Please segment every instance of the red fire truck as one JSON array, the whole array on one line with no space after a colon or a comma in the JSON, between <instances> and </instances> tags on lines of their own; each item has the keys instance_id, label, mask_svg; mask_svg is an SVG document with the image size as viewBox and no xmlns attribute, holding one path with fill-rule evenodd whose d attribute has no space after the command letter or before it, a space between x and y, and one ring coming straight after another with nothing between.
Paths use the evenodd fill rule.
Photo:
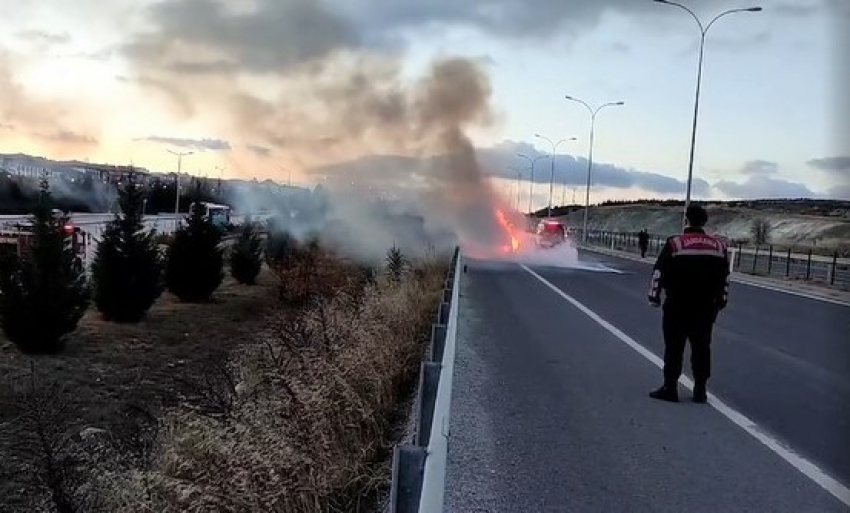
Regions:
<instances>
[{"instance_id":1,"label":"red fire truck","mask_svg":"<svg viewBox=\"0 0 850 513\"><path fill-rule=\"evenodd\" d=\"M21 223L16 226L16 229L10 229L0 230L0 251L8 251L20 258L26 257L30 253L33 241L33 232L31 223ZM69 223L62 228L67 239L77 257L77 261L80 266L85 259L86 253L86 235L79 227Z\"/></svg>"}]
</instances>

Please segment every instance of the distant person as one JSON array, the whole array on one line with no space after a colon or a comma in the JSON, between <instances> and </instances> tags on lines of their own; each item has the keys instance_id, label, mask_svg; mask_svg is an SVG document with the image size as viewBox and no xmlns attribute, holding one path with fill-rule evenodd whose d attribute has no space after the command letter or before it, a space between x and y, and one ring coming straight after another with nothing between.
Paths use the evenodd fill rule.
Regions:
<instances>
[{"instance_id":1,"label":"distant person","mask_svg":"<svg viewBox=\"0 0 850 513\"><path fill-rule=\"evenodd\" d=\"M648 249L649 239L649 235L646 229L644 229L638 233L638 237L639 247L641 254L641 258L645 258Z\"/></svg>"},{"instance_id":2,"label":"distant person","mask_svg":"<svg viewBox=\"0 0 850 513\"><path fill-rule=\"evenodd\" d=\"M656 307L661 305L661 289L665 293L662 327L665 346L663 375L664 383L662 387L650 393L651 398L674 402L678 401L678 382L682 369L685 344L689 339L691 346L691 361L694 380L693 401L704 404L707 400L706 386L711 372L711 353L710 348L713 326L719 313L727 304L729 269L727 249L718 238L706 234L703 228L708 220L708 215L704 208L694 205L687 208L686 215L688 225L682 234L668 238L655 264L648 296L650 304Z\"/></svg>"}]
</instances>

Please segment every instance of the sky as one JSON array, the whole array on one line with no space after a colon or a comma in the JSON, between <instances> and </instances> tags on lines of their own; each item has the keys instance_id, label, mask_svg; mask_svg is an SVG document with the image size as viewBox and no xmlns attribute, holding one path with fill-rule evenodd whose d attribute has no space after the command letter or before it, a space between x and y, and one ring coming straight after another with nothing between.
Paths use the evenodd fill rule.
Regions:
<instances>
[{"instance_id":1,"label":"sky","mask_svg":"<svg viewBox=\"0 0 850 513\"><path fill-rule=\"evenodd\" d=\"M500 190L515 199L516 174L508 166L521 168L520 204L528 202L528 164L517 152L534 157L553 151L539 134L561 143L555 159L553 203L584 198L591 115L582 104L565 99L568 94L595 106L620 100L624 105L603 108L596 117L591 202L631 198L682 198L685 190L700 31L686 10L648 0L485 0L462 2L450 0L349 0L344 3L303 0L89 0L0 1L0 152L138 165L157 171L175 171L178 159L166 150L194 153L182 159L182 171L207 176L272 178L282 182L317 183L325 172L373 155L422 157L440 152L448 126L472 138L483 172L498 178ZM850 140L842 85L848 46L839 34L850 26L850 0L680 0L705 22L726 9L761 5L763 12L730 14L719 19L707 33L692 193L698 198L819 197L850 199ZM535 164L532 203L536 209L547 204L552 170L547 157ZM446 102L428 103L438 95Z\"/></svg>"}]
</instances>

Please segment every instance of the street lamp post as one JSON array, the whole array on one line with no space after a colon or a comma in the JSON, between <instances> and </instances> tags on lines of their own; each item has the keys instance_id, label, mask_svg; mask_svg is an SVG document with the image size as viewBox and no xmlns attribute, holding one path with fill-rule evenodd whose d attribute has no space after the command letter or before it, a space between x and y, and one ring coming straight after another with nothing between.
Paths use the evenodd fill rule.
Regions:
<instances>
[{"instance_id":1,"label":"street lamp post","mask_svg":"<svg viewBox=\"0 0 850 513\"><path fill-rule=\"evenodd\" d=\"M223 172L225 171L225 167L220 166L216 166L215 169L219 172L217 188L217 192L220 199L222 196L222 186Z\"/></svg>"},{"instance_id":2,"label":"street lamp post","mask_svg":"<svg viewBox=\"0 0 850 513\"><path fill-rule=\"evenodd\" d=\"M522 170L518 168L512 166L508 166L508 169L512 171L516 174L516 204L515 208L517 212L519 212L520 206L520 190L521 186Z\"/></svg>"},{"instance_id":3,"label":"street lamp post","mask_svg":"<svg viewBox=\"0 0 850 513\"><path fill-rule=\"evenodd\" d=\"M587 108L591 115L589 141L588 164L586 182L586 199L583 222L582 238L582 242L586 244L587 238L587 232L589 205L589 197L591 182L591 174L593 162L593 150L595 126L595 120L597 115L603 108L613 106L620 106L624 105L624 101L609 102L596 107L595 109L585 102L572 96L566 95L565 99L582 104Z\"/></svg>"},{"instance_id":4,"label":"street lamp post","mask_svg":"<svg viewBox=\"0 0 850 513\"><path fill-rule=\"evenodd\" d=\"M527 155L523 154L518 154L519 157L528 160L530 163L529 190L528 210L529 216L532 212L533 187L534 181L534 166L538 160L548 158L548 155L540 155L533 158Z\"/></svg>"},{"instance_id":5,"label":"street lamp post","mask_svg":"<svg viewBox=\"0 0 850 513\"><path fill-rule=\"evenodd\" d=\"M731 9L723 12L715 16L708 24L704 25L697 15L689 8L681 4L668 0L654 0L655 2L680 8L689 13L696 22L700 31L700 41L698 61L698 68L695 95L694 108L690 146L686 192L684 211L686 213L690 203L692 187L695 147L699 107L704 56L704 48L706 35L711 26L719 19L724 16L735 13L750 12L758 12L763 11L761 7L755 7ZM686 223L686 218L682 223Z\"/></svg>"},{"instance_id":6,"label":"street lamp post","mask_svg":"<svg viewBox=\"0 0 850 513\"><path fill-rule=\"evenodd\" d=\"M178 164L177 173L175 178L176 190L175 215L179 215L180 184L180 175L182 167L182 157L191 155L195 152L176 152L169 149L168 152L178 157Z\"/></svg>"},{"instance_id":7,"label":"street lamp post","mask_svg":"<svg viewBox=\"0 0 850 513\"><path fill-rule=\"evenodd\" d=\"M535 134L535 137L545 140L552 146L552 151L550 159L551 168L550 183L547 217L551 217L553 197L554 175L554 162L556 150L559 145L567 141L572 141L576 140L576 137L572 137L568 139L562 139L555 143L551 139L540 134Z\"/></svg>"}]
</instances>

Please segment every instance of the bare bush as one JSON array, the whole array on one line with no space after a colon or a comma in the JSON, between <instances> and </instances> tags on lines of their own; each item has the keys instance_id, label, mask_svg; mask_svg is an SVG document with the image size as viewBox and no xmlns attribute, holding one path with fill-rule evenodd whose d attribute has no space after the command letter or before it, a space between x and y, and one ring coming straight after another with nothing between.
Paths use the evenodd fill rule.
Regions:
<instances>
[{"instance_id":1,"label":"bare bush","mask_svg":"<svg viewBox=\"0 0 850 513\"><path fill-rule=\"evenodd\" d=\"M764 245L770 242L772 227L768 219L760 217L752 220L751 229L752 242L757 245Z\"/></svg>"},{"instance_id":2,"label":"bare bush","mask_svg":"<svg viewBox=\"0 0 850 513\"><path fill-rule=\"evenodd\" d=\"M183 398L183 404L200 414L215 419L225 419L231 417L234 413L237 396L237 389L238 379L237 372L229 362L229 357L227 353L219 350L212 353L202 360L199 365L197 371L185 376L179 376L175 379L184 386L187 392Z\"/></svg>"},{"instance_id":3,"label":"bare bush","mask_svg":"<svg viewBox=\"0 0 850 513\"><path fill-rule=\"evenodd\" d=\"M29 476L27 504L7 506L37 511L47 508L62 513L73 513L84 510L91 499L80 486L85 480L85 468L77 454L75 445L83 428L78 419L72 394L57 382L44 379L36 371L35 365L32 361L28 373L21 378L22 384L12 393L4 406L9 418L0 428L0 445L12 449L5 454L0 477L6 472L27 472Z\"/></svg>"}]
</instances>

